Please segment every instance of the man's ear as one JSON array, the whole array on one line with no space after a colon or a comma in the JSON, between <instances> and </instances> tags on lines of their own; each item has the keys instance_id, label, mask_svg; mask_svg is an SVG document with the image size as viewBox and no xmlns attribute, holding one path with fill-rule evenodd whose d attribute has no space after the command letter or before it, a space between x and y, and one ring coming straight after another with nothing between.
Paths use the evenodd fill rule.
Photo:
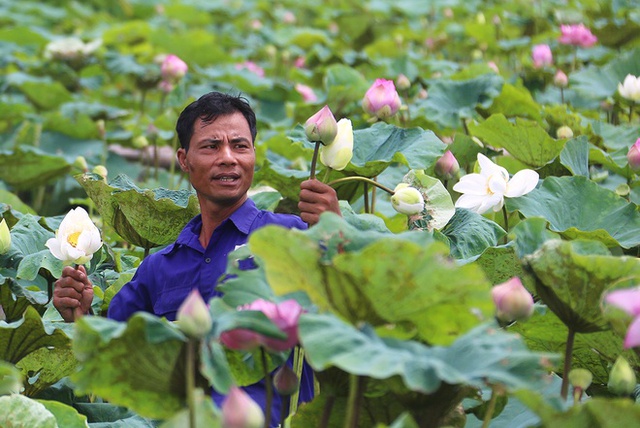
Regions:
<instances>
[{"instance_id":1,"label":"man's ear","mask_svg":"<svg viewBox=\"0 0 640 428\"><path fill-rule=\"evenodd\" d=\"M186 150L183 148L179 148L176 154L179 165L183 172L188 172L188 167L186 161Z\"/></svg>"}]
</instances>

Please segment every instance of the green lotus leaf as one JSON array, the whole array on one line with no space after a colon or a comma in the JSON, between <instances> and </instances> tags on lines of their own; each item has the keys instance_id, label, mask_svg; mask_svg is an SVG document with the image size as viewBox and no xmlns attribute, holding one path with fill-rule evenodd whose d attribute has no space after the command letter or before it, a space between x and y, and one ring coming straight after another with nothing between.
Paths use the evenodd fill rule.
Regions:
<instances>
[{"instance_id":1,"label":"green lotus leaf","mask_svg":"<svg viewBox=\"0 0 640 428\"><path fill-rule=\"evenodd\" d=\"M374 232L357 232L336 215L323 215L320 222L308 231L286 230L276 226L262 228L251 236L249 247L264 262L265 272L270 285L278 295L301 291L306 292L313 303L323 310L329 310L354 323L364 321L376 326L391 323L408 323L415 328L420 338L430 343L448 343L480 322L481 318L490 316L494 309L489 294L490 286L479 267L472 265L458 266L451 260L447 261L448 249L443 243L433 241L420 245L413 240L429 234L422 232L408 232L398 235ZM389 297L380 300L381 294Z\"/></svg>"},{"instance_id":2,"label":"green lotus leaf","mask_svg":"<svg viewBox=\"0 0 640 428\"><path fill-rule=\"evenodd\" d=\"M489 145L498 148L504 148L515 158L521 162L534 168L542 167L555 159L563 149L564 141L558 141L552 138L537 122L516 118L515 124L511 122L502 114L494 114L485 121L478 124L470 123L469 128L470 133Z\"/></svg>"},{"instance_id":3,"label":"green lotus leaf","mask_svg":"<svg viewBox=\"0 0 640 428\"><path fill-rule=\"evenodd\" d=\"M451 255L457 259L472 259L478 256L487 248L496 245L501 237L503 237L506 233L498 224L481 215L466 209L457 208L454 215L442 231L443 234L448 238L451 250Z\"/></svg>"},{"instance_id":4,"label":"green lotus leaf","mask_svg":"<svg viewBox=\"0 0 640 428\"><path fill-rule=\"evenodd\" d=\"M199 206L195 195L187 190L147 189L140 189L126 176L120 175L108 184L98 174L77 174L76 179L95 203L103 220L112 226L121 237L132 244L148 249L153 247L165 245L175 240L186 223L199 212Z\"/></svg>"},{"instance_id":5,"label":"green lotus leaf","mask_svg":"<svg viewBox=\"0 0 640 428\"><path fill-rule=\"evenodd\" d=\"M518 198L507 199L506 204L509 211L517 210L526 217L542 217L548 220L551 229L570 239L578 238L599 240L610 247L619 245L626 249L640 245L640 216L635 204L630 203L610 190L605 189L581 175L573 177L547 177L539 187L528 194Z\"/></svg>"},{"instance_id":6,"label":"green lotus leaf","mask_svg":"<svg viewBox=\"0 0 640 428\"><path fill-rule=\"evenodd\" d=\"M612 96L617 92L618 84L622 82L627 74L638 75L640 70L640 49L637 48L621 54L604 65L591 65L583 69L571 74L570 79L571 87L586 97L598 99L605 99Z\"/></svg>"},{"instance_id":7,"label":"green lotus leaf","mask_svg":"<svg viewBox=\"0 0 640 428\"><path fill-rule=\"evenodd\" d=\"M147 313L140 312L132 316L127 323L123 323L99 317L84 317L77 321L73 345L74 352L79 361L78 371L71 376L80 394L93 392L115 404L127 406L143 416L162 419L170 417L184 406L184 366L183 355L186 338L173 324Z\"/></svg>"},{"instance_id":8,"label":"green lotus leaf","mask_svg":"<svg viewBox=\"0 0 640 428\"><path fill-rule=\"evenodd\" d=\"M580 137L567 141L560 155L560 161L574 176L579 175L589 177L589 144L586 136L580 136Z\"/></svg>"},{"instance_id":9,"label":"green lotus leaf","mask_svg":"<svg viewBox=\"0 0 640 428\"><path fill-rule=\"evenodd\" d=\"M370 326L365 325L359 329L329 314L302 314L299 324L299 335L309 362L315 370L322 371L331 367L336 367L351 374L379 379L387 379L398 375L408 389L428 394L437 390L443 383L467 385L481 387L487 382L502 384L508 389L533 388L542 384L546 374L543 359L548 358L555 359L555 355L530 352L518 336L501 331L492 324L485 324L477 327L460 337L447 347L436 346L430 347L418 342L383 338L376 336Z\"/></svg>"},{"instance_id":10,"label":"green lotus leaf","mask_svg":"<svg viewBox=\"0 0 640 428\"><path fill-rule=\"evenodd\" d=\"M15 280L11 277L6 277L0 284L0 306L2 307L5 317L4 321L9 322L13 322L21 319L28 306L34 306L37 310L42 311L48 300L46 295L34 295L29 293ZM38 296L38 300L33 298Z\"/></svg>"},{"instance_id":11,"label":"green lotus leaf","mask_svg":"<svg viewBox=\"0 0 640 428\"><path fill-rule=\"evenodd\" d=\"M610 330L606 330L592 333L576 335L572 355L572 366L587 369L592 373L594 384L607 384L610 368L618 356L622 355L636 368L640 366L640 358L631 350L623 350L623 339ZM512 324L507 330L521 334L529 349L533 351L559 353L561 358L554 371L561 373L568 332L566 325L551 311L546 310L542 311L535 311L532 317L525 322Z\"/></svg>"},{"instance_id":12,"label":"green lotus leaf","mask_svg":"<svg viewBox=\"0 0 640 428\"><path fill-rule=\"evenodd\" d=\"M543 301L569 328L578 333L587 333L605 330L609 326L600 309L602 293L624 278L636 278L640 282L640 259L626 256L618 257L611 255L599 241L571 241L551 240L544 243L538 251L524 259L536 279L536 291Z\"/></svg>"},{"instance_id":13,"label":"green lotus leaf","mask_svg":"<svg viewBox=\"0 0 640 428\"><path fill-rule=\"evenodd\" d=\"M527 255L533 254L537 250L548 240L555 239L560 239L560 235L547 229L548 223L544 218L538 217L533 217L522 220L513 228L511 232L515 237L515 245L517 256L521 259Z\"/></svg>"},{"instance_id":14,"label":"green lotus leaf","mask_svg":"<svg viewBox=\"0 0 640 428\"><path fill-rule=\"evenodd\" d=\"M506 83L503 85L501 93L496 97L491 105L486 111L487 115L491 115L500 113L508 117L522 117L537 121L540 121L542 117L541 112L543 107L535 101L527 88L523 87L521 82L517 85L513 85Z\"/></svg>"},{"instance_id":15,"label":"green lotus leaf","mask_svg":"<svg viewBox=\"0 0 640 428\"><path fill-rule=\"evenodd\" d=\"M197 389L194 393L194 397L195 405L193 414L195 427L222 428L222 424L220 412L215 405L209 396L205 394L201 389ZM189 409L183 409L168 420L163 422L160 428L182 428L190 426L190 414Z\"/></svg>"},{"instance_id":16,"label":"green lotus leaf","mask_svg":"<svg viewBox=\"0 0 640 428\"><path fill-rule=\"evenodd\" d=\"M47 77L37 77L19 72L15 72L4 76L7 84L21 91L38 109L45 110L52 110L67 102L71 101L72 97L71 93L59 82Z\"/></svg>"},{"instance_id":17,"label":"green lotus leaf","mask_svg":"<svg viewBox=\"0 0 640 428\"><path fill-rule=\"evenodd\" d=\"M28 214L26 213L35 215L36 213L32 208L21 200L16 194L0 188L0 199L4 202L0 203L0 207L3 206L7 207L10 211L11 209L21 213ZM0 209L0 215L4 210L5 209Z\"/></svg>"},{"instance_id":18,"label":"green lotus leaf","mask_svg":"<svg viewBox=\"0 0 640 428\"><path fill-rule=\"evenodd\" d=\"M56 417L42 404L25 396L18 394L12 394L10 395L0 396L0 406L3 410L0 414L0 426L15 428L31 428L35 427L42 428L58 428Z\"/></svg>"},{"instance_id":19,"label":"green lotus leaf","mask_svg":"<svg viewBox=\"0 0 640 428\"><path fill-rule=\"evenodd\" d=\"M61 156L46 153L35 147L22 145L11 151L0 151L0 179L17 190L28 189L46 184L51 181L62 177L70 171L71 165Z\"/></svg>"},{"instance_id":20,"label":"green lotus leaf","mask_svg":"<svg viewBox=\"0 0 640 428\"><path fill-rule=\"evenodd\" d=\"M325 68L324 84L327 91L327 99L332 101L332 105L347 105L350 103L360 102L372 82L368 82L362 74L353 68L343 64L333 64Z\"/></svg>"},{"instance_id":21,"label":"green lotus leaf","mask_svg":"<svg viewBox=\"0 0 640 428\"><path fill-rule=\"evenodd\" d=\"M592 120L591 125L593 132L601 137L602 137L602 143L606 149L613 151L623 149L628 150L630 147L636 140L640 134L640 125L628 124L626 123L615 125L605 122Z\"/></svg>"},{"instance_id":22,"label":"green lotus leaf","mask_svg":"<svg viewBox=\"0 0 640 428\"><path fill-rule=\"evenodd\" d=\"M616 151L606 152L599 148L591 146L589 152L589 158L591 163L596 164L600 164L610 171L621 176L629 179L633 178L633 173L628 166L628 160L627 158L628 148L623 148L615 150Z\"/></svg>"},{"instance_id":23,"label":"green lotus leaf","mask_svg":"<svg viewBox=\"0 0 640 428\"><path fill-rule=\"evenodd\" d=\"M58 427L73 428L88 428L87 417L81 414L74 408L68 405L58 401L48 400L36 400L41 404L50 412L54 415Z\"/></svg>"},{"instance_id":24,"label":"green lotus leaf","mask_svg":"<svg viewBox=\"0 0 640 428\"><path fill-rule=\"evenodd\" d=\"M0 396L14 393L18 393L21 389L23 385L23 377L21 373L14 365L4 361L0 361Z\"/></svg>"},{"instance_id":25,"label":"green lotus leaf","mask_svg":"<svg viewBox=\"0 0 640 428\"><path fill-rule=\"evenodd\" d=\"M490 73L466 80L434 80L430 82L428 98L418 107L420 111L424 110L424 114L431 121L448 128L457 128L461 126L461 120L477 117L476 107L488 108L500 93L503 85L503 79L495 73Z\"/></svg>"},{"instance_id":26,"label":"green lotus leaf","mask_svg":"<svg viewBox=\"0 0 640 428\"><path fill-rule=\"evenodd\" d=\"M411 186L420 190L424 196L426 214L419 220L413 223L413 228L421 230L438 230L444 228L455 214L455 208L450 194L441 181L424 173L422 170L412 170L405 176L403 181L408 182Z\"/></svg>"}]
</instances>

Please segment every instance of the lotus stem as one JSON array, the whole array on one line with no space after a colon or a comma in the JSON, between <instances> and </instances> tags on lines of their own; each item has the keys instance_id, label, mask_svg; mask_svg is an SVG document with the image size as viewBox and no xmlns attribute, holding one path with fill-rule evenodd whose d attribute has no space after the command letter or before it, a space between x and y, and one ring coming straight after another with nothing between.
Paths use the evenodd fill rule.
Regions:
<instances>
[{"instance_id":1,"label":"lotus stem","mask_svg":"<svg viewBox=\"0 0 640 428\"><path fill-rule=\"evenodd\" d=\"M363 181L375 186L383 190L392 196L395 192L389 188L377 182L366 177L356 176L348 176L350 177L345 177L334 180L326 184L333 187L336 183L337 184L350 181Z\"/></svg>"},{"instance_id":2,"label":"lotus stem","mask_svg":"<svg viewBox=\"0 0 640 428\"><path fill-rule=\"evenodd\" d=\"M299 380L303 379L302 378L302 374L304 362L304 349L299 346L295 346L294 351L293 370ZM296 413L297 409L300 392L300 387L292 394L289 409L289 414L293 414Z\"/></svg>"},{"instance_id":3,"label":"lotus stem","mask_svg":"<svg viewBox=\"0 0 640 428\"><path fill-rule=\"evenodd\" d=\"M269 428L270 426L272 409L273 395L273 388L272 381L270 373L268 369L266 352L264 347L260 347L260 352L261 360L265 377L266 399L265 413L264 428Z\"/></svg>"},{"instance_id":4,"label":"lotus stem","mask_svg":"<svg viewBox=\"0 0 640 428\"><path fill-rule=\"evenodd\" d=\"M376 192L377 187L375 186L374 186L371 191L371 204L370 211L373 215L374 212L375 214ZM377 182L376 179L376 177L373 177L373 180Z\"/></svg>"},{"instance_id":5,"label":"lotus stem","mask_svg":"<svg viewBox=\"0 0 640 428\"><path fill-rule=\"evenodd\" d=\"M324 404L320 422L319 423L318 428L327 428L329 425L330 418L334 402L335 402L335 395L328 395Z\"/></svg>"},{"instance_id":6,"label":"lotus stem","mask_svg":"<svg viewBox=\"0 0 640 428\"><path fill-rule=\"evenodd\" d=\"M503 216L504 220L504 224L506 233L505 238L505 242L504 243L506 244L508 240L509 227L508 220L508 213L506 209L506 205L503 205L502 208Z\"/></svg>"},{"instance_id":7,"label":"lotus stem","mask_svg":"<svg viewBox=\"0 0 640 428\"><path fill-rule=\"evenodd\" d=\"M365 213L370 213L369 202L369 186L368 182L365 182L364 185L364 207Z\"/></svg>"},{"instance_id":8,"label":"lotus stem","mask_svg":"<svg viewBox=\"0 0 640 428\"><path fill-rule=\"evenodd\" d=\"M571 328L569 328L567 338L564 360L563 374L561 388L561 396L565 401L568 396L568 391L569 381L568 377L571 369L572 361L571 362L575 335L575 331Z\"/></svg>"},{"instance_id":9,"label":"lotus stem","mask_svg":"<svg viewBox=\"0 0 640 428\"><path fill-rule=\"evenodd\" d=\"M492 390L491 395L486 412L485 413L483 421L482 428L488 428L491 420L495 411L497 400L499 394L495 386L492 386Z\"/></svg>"},{"instance_id":10,"label":"lotus stem","mask_svg":"<svg viewBox=\"0 0 640 428\"><path fill-rule=\"evenodd\" d=\"M363 377L352 374L349 375L349 393L344 428L357 428L359 425L360 401L362 395Z\"/></svg>"},{"instance_id":11,"label":"lotus stem","mask_svg":"<svg viewBox=\"0 0 640 428\"><path fill-rule=\"evenodd\" d=\"M320 141L316 141L315 144L314 151L311 164L310 175L310 179L315 179L316 177L316 169L318 154L321 143Z\"/></svg>"},{"instance_id":12,"label":"lotus stem","mask_svg":"<svg viewBox=\"0 0 640 428\"><path fill-rule=\"evenodd\" d=\"M195 388L195 361L194 340L189 338L187 344L186 367L186 392L189 415L189 428L196 428L195 398L194 392Z\"/></svg>"}]
</instances>

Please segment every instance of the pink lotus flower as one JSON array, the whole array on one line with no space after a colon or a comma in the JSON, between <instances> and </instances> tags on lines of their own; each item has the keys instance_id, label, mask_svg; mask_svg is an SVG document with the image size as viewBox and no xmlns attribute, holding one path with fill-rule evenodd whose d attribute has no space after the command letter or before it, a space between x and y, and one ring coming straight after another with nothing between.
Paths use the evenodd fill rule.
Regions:
<instances>
[{"instance_id":1,"label":"pink lotus flower","mask_svg":"<svg viewBox=\"0 0 640 428\"><path fill-rule=\"evenodd\" d=\"M164 59L161 65L161 75L163 80L176 82L186 75L188 68L187 64L183 61L176 55L167 55Z\"/></svg>"},{"instance_id":2,"label":"pink lotus flower","mask_svg":"<svg viewBox=\"0 0 640 428\"><path fill-rule=\"evenodd\" d=\"M503 321L511 321L524 320L528 318L532 315L534 307L534 302L531 295L522 284L518 277L514 277L506 282L492 287L492 297L497 309L497 318Z\"/></svg>"},{"instance_id":3,"label":"pink lotus flower","mask_svg":"<svg viewBox=\"0 0 640 428\"><path fill-rule=\"evenodd\" d=\"M627 154L627 158L630 168L634 171L640 171L640 138L638 138L634 144L630 148Z\"/></svg>"},{"instance_id":4,"label":"pink lotus flower","mask_svg":"<svg viewBox=\"0 0 640 428\"><path fill-rule=\"evenodd\" d=\"M367 90L363 99L362 106L367 113L374 115L380 119L384 119L392 116L397 113L397 112L401 106L401 100L395 88L394 82L392 80L380 79L376 79L375 83Z\"/></svg>"},{"instance_id":5,"label":"pink lotus flower","mask_svg":"<svg viewBox=\"0 0 640 428\"><path fill-rule=\"evenodd\" d=\"M582 24L576 24L572 25L561 25L561 35L558 41L562 44L584 47L591 47L598 41L597 37L591 33L591 31Z\"/></svg>"},{"instance_id":6,"label":"pink lotus flower","mask_svg":"<svg viewBox=\"0 0 640 428\"><path fill-rule=\"evenodd\" d=\"M268 337L242 329L235 329L221 334L220 340L226 346L232 349L248 350L250 345L254 344L263 346L269 350L278 352L290 349L298 343L298 320L303 311L302 307L293 299L278 303L267 301L262 299L258 299L250 304L237 308L240 310L253 310L262 312L282 331L286 334L287 339L276 339Z\"/></svg>"},{"instance_id":7,"label":"pink lotus flower","mask_svg":"<svg viewBox=\"0 0 640 428\"><path fill-rule=\"evenodd\" d=\"M312 88L306 85L302 84L296 84L295 86L295 90L301 95L306 102L312 103L317 101L318 99L315 93Z\"/></svg>"},{"instance_id":8,"label":"pink lotus flower","mask_svg":"<svg viewBox=\"0 0 640 428\"><path fill-rule=\"evenodd\" d=\"M633 320L629 326L625 337L624 346L626 348L630 348L640 346L640 287L633 288L615 290L608 293L607 294L604 299L606 303L618 307L633 317Z\"/></svg>"},{"instance_id":9,"label":"pink lotus flower","mask_svg":"<svg viewBox=\"0 0 640 428\"><path fill-rule=\"evenodd\" d=\"M259 66L255 63L251 61L244 61L246 62L236 64L235 67L238 70L246 69L260 77L264 77L265 75L264 69Z\"/></svg>"},{"instance_id":10,"label":"pink lotus flower","mask_svg":"<svg viewBox=\"0 0 640 428\"><path fill-rule=\"evenodd\" d=\"M226 428L263 428L265 416L260 406L243 390L235 386L232 386L229 393L223 402L221 407L222 415L222 426Z\"/></svg>"},{"instance_id":11,"label":"pink lotus flower","mask_svg":"<svg viewBox=\"0 0 640 428\"><path fill-rule=\"evenodd\" d=\"M551 49L548 45L544 44L540 44L534 46L532 50L532 56L534 68L542 68L546 66L551 66L553 62L553 58L552 54Z\"/></svg>"}]
</instances>

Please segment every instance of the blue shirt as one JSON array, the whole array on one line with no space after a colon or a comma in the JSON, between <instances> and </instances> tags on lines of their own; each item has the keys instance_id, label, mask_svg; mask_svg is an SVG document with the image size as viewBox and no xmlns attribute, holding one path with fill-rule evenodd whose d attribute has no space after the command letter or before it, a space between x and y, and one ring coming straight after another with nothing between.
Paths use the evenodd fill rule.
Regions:
<instances>
[{"instance_id":1,"label":"blue shirt","mask_svg":"<svg viewBox=\"0 0 640 428\"><path fill-rule=\"evenodd\" d=\"M202 226L201 215L194 217L183 229L174 243L155 253L148 256L140 265L131 281L124 285L111 301L108 310L108 318L125 322L134 313L140 311L149 312L172 321L176 318L177 309L192 289L197 288L205 301L222 294L214 288L218 280L225 274L228 254L238 246L246 243L250 233L266 225L273 224L289 228L307 229L307 225L298 216L287 214L278 214L258 209L250 198L215 229L206 249L202 247L199 237ZM300 385L300 401L305 402L313 399L313 376L311 368L305 363ZM264 380L243 388L264 410L266 403ZM278 394L274 394L271 425L276 427L279 423L281 400ZM214 391L212 395L217 405L221 406L224 396ZM292 364L292 355L287 364Z\"/></svg>"}]
</instances>

